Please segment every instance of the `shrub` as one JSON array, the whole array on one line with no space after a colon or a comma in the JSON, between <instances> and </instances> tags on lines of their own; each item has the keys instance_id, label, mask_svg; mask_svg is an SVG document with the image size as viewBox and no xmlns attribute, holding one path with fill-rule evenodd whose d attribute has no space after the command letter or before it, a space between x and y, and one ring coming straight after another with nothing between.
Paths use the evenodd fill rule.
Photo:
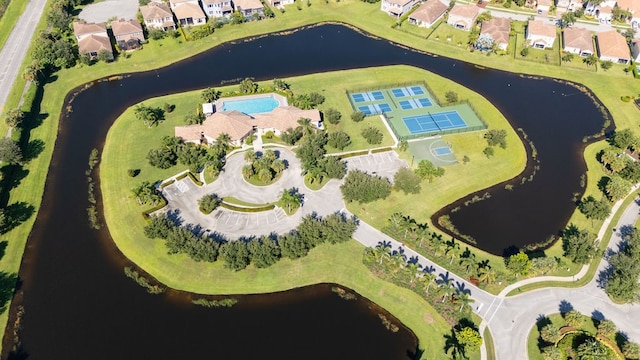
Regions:
<instances>
[{"instance_id":1,"label":"shrub","mask_svg":"<svg viewBox=\"0 0 640 360\"><path fill-rule=\"evenodd\" d=\"M378 144L382 143L383 135L378 129L372 127L368 127L364 129L363 129L361 133L362 136L366 139L367 143L372 144Z\"/></svg>"},{"instance_id":2,"label":"shrub","mask_svg":"<svg viewBox=\"0 0 640 360\"><path fill-rule=\"evenodd\" d=\"M355 122L360 122L365 119L365 115L363 112L359 111L356 111L351 114L351 119Z\"/></svg>"},{"instance_id":3,"label":"shrub","mask_svg":"<svg viewBox=\"0 0 640 360\"><path fill-rule=\"evenodd\" d=\"M130 177L135 177L140 173L140 169L128 169L127 172Z\"/></svg>"},{"instance_id":4,"label":"shrub","mask_svg":"<svg viewBox=\"0 0 640 360\"><path fill-rule=\"evenodd\" d=\"M200 198L198 202L200 211L204 214L207 215L209 214L219 206L221 202L221 199L215 194L208 194Z\"/></svg>"},{"instance_id":5,"label":"shrub","mask_svg":"<svg viewBox=\"0 0 640 360\"><path fill-rule=\"evenodd\" d=\"M334 125L338 124L341 118L341 113L337 110L333 108L329 108L329 109L325 111L324 116L325 119L330 123Z\"/></svg>"},{"instance_id":6,"label":"shrub","mask_svg":"<svg viewBox=\"0 0 640 360\"><path fill-rule=\"evenodd\" d=\"M340 186L345 201L357 201L362 203L366 203L380 199L383 199L389 196L391 189L391 184L387 179L377 176L373 176L358 170L348 172L343 184Z\"/></svg>"}]
</instances>

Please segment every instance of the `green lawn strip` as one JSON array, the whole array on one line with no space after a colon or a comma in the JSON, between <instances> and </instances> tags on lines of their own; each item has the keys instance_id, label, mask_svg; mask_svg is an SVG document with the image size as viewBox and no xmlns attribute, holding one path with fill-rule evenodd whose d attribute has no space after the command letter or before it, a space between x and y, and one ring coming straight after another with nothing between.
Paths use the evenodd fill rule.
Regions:
<instances>
[{"instance_id":1,"label":"green lawn strip","mask_svg":"<svg viewBox=\"0 0 640 360\"><path fill-rule=\"evenodd\" d=\"M246 207L262 207L270 205L271 204L259 204L247 202L236 198L231 196L225 196L223 199L224 202L229 204Z\"/></svg>"},{"instance_id":2,"label":"green lawn strip","mask_svg":"<svg viewBox=\"0 0 640 360\"><path fill-rule=\"evenodd\" d=\"M0 48L3 47L12 30L26 7L28 1L9 0L9 4L4 13L0 19Z\"/></svg>"}]
</instances>

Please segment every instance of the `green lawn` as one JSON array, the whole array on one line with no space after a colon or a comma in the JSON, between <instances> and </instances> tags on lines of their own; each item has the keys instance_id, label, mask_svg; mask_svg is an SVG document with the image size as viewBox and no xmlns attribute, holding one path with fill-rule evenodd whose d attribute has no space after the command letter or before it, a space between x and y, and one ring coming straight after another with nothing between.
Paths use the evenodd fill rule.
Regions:
<instances>
[{"instance_id":1,"label":"green lawn","mask_svg":"<svg viewBox=\"0 0 640 360\"><path fill-rule=\"evenodd\" d=\"M0 19L0 48L3 47L13 28L26 7L29 1L10 0L5 12Z\"/></svg>"},{"instance_id":2,"label":"green lawn","mask_svg":"<svg viewBox=\"0 0 640 360\"><path fill-rule=\"evenodd\" d=\"M529 334L527 345L528 352L528 356L529 360L542 360L544 359L540 350L538 346L538 342L540 337L540 332L536 323ZM581 329L594 336L597 331L594 321L591 317L587 316L583 316L584 320L583 327L582 325ZM552 324L559 328L567 325L564 319L561 314L557 313L558 314L552 314L547 317Z\"/></svg>"},{"instance_id":3,"label":"green lawn","mask_svg":"<svg viewBox=\"0 0 640 360\"><path fill-rule=\"evenodd\" d=\"M390 27L396 21L379 10L379 4L369 4L354 0L342 0L338 2L314 2L312 7L304 7L299 11L290 5L284 14L277 12L275 19L222 28L208 38L200 41L186 43L175 39L167 39L158 42L152 41L142 50L111 64L99 64L89 67L79 66L75 68L62 70L56 74L57 80L44 85L44 99L41 104L41 113L48 115L42 125L31 132L31 139L41 139L45 144L45 149L38 158L26 165L30 175L22 181L10 194L9 204L21 201L33 204L38 210L44 189L44 185L56 135L64 98L70 90L84 83L107 75L147 70L167 65L180 59L184 59L226 41L326 21L337 21L351 24L371 33L398 43L436 54L460 59L486 67L499 68L506 71L559 78L574 81L588 87L610 111L618 128L629 128L639 134L637 110L633 104L620 102L620 96L640 94L640 83L615 65L611 70L592 73L549 64L538 64L525 61L514 61L509 57L487 56L478 52L471 53L467 49L424 39ZM35 214L26 222L5 235L8 245L4 258L0 262L0 271L17 272L28 235L35 219ZM7 110L16 107L24 86L24 80L18 78L6 106ZM7 312L0 316L0 324L6 323ZM6 130L5 122L0 122L0 133ZM598 180L589 173L588 184ZM42 20L36 29L43 29L47 26Z\"/></svg>"}]
</instances>

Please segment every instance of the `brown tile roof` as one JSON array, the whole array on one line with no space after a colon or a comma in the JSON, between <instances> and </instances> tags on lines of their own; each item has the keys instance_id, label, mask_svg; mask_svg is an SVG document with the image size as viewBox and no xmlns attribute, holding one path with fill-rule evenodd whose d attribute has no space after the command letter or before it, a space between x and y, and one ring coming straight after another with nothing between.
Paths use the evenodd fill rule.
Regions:
<instances>
[{"instance_id":1,"label":"brown tile roof","mask_svg":"<svg viewBox=\"0 0 640 360\"><path fill-rule=\"evenodd\" d=\"M611 30L597 34L597 40L600 56L607 56L615 58L626 59L630 58L630 51L626 41L625 37L620 34L615 30Z\"/></svg>"},{"instance_id":2,"label":"brown tile roof","mask_svg":"<svg viewBox=\"0 0 640 360\"><path fill-rule=\"evenodd\" d=\"M593 41L591 32L587 29L579 27L571 27L563 30L563 44L565 48L568 47L579 49L582 51L588 50L593 53L594 51Z\"/></svg>"},{"instance_id":3,"label":"brown tile roof","mask_svg":"<svg viewBox=\"0 0 640 360\"><path fill-rule=\"evenodd\" d=\"M291 106L277 107L270 113L255 114L255 123L258 128L274 128L282 132L290 128L295 128L299 125L297 121L302 118L306 118L316 123L321 120L320 113L318 110L304 110Z\"/></svg>"},{"instance_id":4,"label":"brown tile roof","mask_svg":"<svg viewBox=\"0 0 640 360\"><path fill-rule=\"evenodd\" d=\"M640 16L640 1L638 0L617 0L617 4L619 8L632 12L635 16Z\"/></svg>"},{"instance_id":5,"label":"brown tile roof","mask_svg":"<svg viewBox=\"0 0 640 360\"><path fill-rule=\"evenodd\" d=\"M98 53L103 50L105 50L112 53L111 43L109 38L105 36L96 35L92 34L87 36L83 38L78 41L78 53L83 54L94 52Z\"/></svg>"},{"instance_id":6,"label":"brown tile roof","mask_svg":"<svg viewBox=\"0 0 640 360\"><path fill-rule=\"evenodd\" d=\"M180 137L187 141L194 141L200 139L202 133L211 138L215 139L223 133L228 134L232 141L236 141L241 139L249 133L253 128L254 122L250 116L234 110L227 112L217 112L207 117L201 125L194 125L178 126L174 128L175 137Z\"/></svg>"},{"instance_id":7,"label":"brown tile roof","mask_svg":"<svg viewBox=\"0 0 640 360\"><path fill-rule=\"evenodd\" d=\"M475 5L471 4L459 4L457 2L449 12L449 16L453 15L470 19L474 19L478 16L479 12L479 8Z\"/></svg>"},{"instance_id":8,"label":"brown tile roof","mask_svg":"<svg viewBox=\"0 0 640 360\"><path fill-rule=\"evenodd\" d=\"M239 8L243 10L256 9L262 9L263 7L262 3L258 0L234 0L234 5L235 3L236 8Z\"/></svg>"},{"instance_id":9,"label":"brown tile roof","mask_svg":"<svg viewBox=\"0 0 640 360\"><path fill-rule=\"evenodd\" d=\"M141 6L140 9L143 19L148 20L146 21L157 19L161 20L167 17L173 18L173 15L168 5L164 3L150 2L145 6Z\"/></svg>"},{"instance_id":10,"label":"brown tile roof","mask_svg":"<svg viewBox=\"0 0 640 360\"><path fill-rule=\"evenodd\" d=\"M486 33L490 34L496 43L507 43L507 45L509 41L510 25L510 19L506 18L498 17L500 18L493 18L489 20L482 22L481 30L481 34Z\"/></svg>"},{"instance_id":11,"label":"brown tile roof","mask_svg":"<svg viewBox=\"0 0 640 360\"><path fill-rule=\"evenodd\" d=\"M535 35L556 38L556 28L554 25L546 24L544 22L537 20L530 20L528 23L528 27L527 32L529 36Z\"/></svg>"},{"instance_id":12,"label":"brown tile roof","mask_svg":"<svg viewBox=\"0 0 640 360\"><path fill-rule=\"evenodd\" d=\"M119 19L121 20L113 21L110 24L112 29L113 35L117 37L117 36L130 34L137 33L142 33L143 29L139 21L137 20L129 20Z\"/></svg>"},{"instance_id":13,"label":"brown tile roof","mask_svg":"<svg viewBox=\"0 0 640 360\"><path fill-rule=\"evenodd\" d=\"M74 32L77 38L81 37L84 35L101 33L104 32L106 36L106 23L102 22L103 23L93 23L77 22L73 22L73 26Z\"/></svg>"},{"instance_id":14,"label":"brown tile roof","mask_svg":"<svg viewBox=\"0 0 640 360\"><path fill-rule=\"evenodd\" d=\"M173 9L174 13L178 19L192 18L196 19L200 18L204 18L206 17L203 10L199 5L195 5L191 3L183 3Z\"/></svg>"},{"instance_id":15,"label":"brown tile roof","mask_svg":"<svg viewBox=\"0 0 640 360\"><path fill-rule=\"evenodd\" d=\"M428 0L415 10L409 17L416 20L427 23L432 23L436 21L447 10L447 6L443 3L438 0Z\"/></svg>"},{"instance_id":16,"label":"brown tile roof","mask_svg":"<svg viewBox=\"0 0 640 360\"><path fill-rule=\"evenodd\" d=\"M221 4L225 2L225 1L229 1L230 3L230 0L202 0L202 3L205 4Z\"/></svg>"},{"instance_id":17,"label":"brown tile roof","mask_svg":"<svg viewBox=\"0 0 640 360\"><path fill-rule=\"evenodd\" d=\"M553 1L551 0L537 0L537 6L545 6L550 7L553 3Z\"/></svg>"}]
</instances>

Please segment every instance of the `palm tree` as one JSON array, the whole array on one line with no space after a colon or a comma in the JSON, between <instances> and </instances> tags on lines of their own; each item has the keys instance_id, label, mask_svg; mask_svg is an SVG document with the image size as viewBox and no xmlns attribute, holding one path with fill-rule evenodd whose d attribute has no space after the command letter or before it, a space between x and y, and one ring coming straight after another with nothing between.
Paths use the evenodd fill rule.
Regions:
<instances>
[{"instance_id":1,"label":"palm tree","mask_svg":"<svg viewBox=\"0 0 640 360\"><path fill-rule=\"evenodd\" d=\"M450 255L450 265L451 265L454 259L459 257L461 253L461 249L459 244L452 240L452 241L447 243L447 247L446 254L449 258Z\"/></svg>"},{"instance_id":2,"label":"palm tree","mask_svg":"<svg viewBox=\"0 0 640 360\"><path fill-rule=\"evenodd\" d=\"M423 240L430 234L430 231L427 224L419 224L416 229L415 232L417 238L420 239L419 246L421 248L423 244Z\"/></svg>"},{"instance_id":3,"label":"palm tree","mask_svg":"<svg viewBox=\"0 0 640 360\"><path fill-rule=\"evenodd\" d=\"M301 199L299 195L297 193L296 189L292 188L288 189L284 189L281 196L281 202L287 207L289 214L291 211L292 205L295 209L296 208L301 205Z\"/></svg>"},{"instance_id":4,"label":"palm tree","mask_svg":"<svg viewBox=\"0 0 640 360\"><path fill-rule=\"evenodd\" d=\"M313 124L312 124L310 119L306 118L300 118L297 122L301 127L303 131L303 136L304 136L312 132L313 130Z\"/></svg>"},{"instance_id":5,"label":"palm tree","mask_svg":"<svg viewBox=\"0 0 640 360\"><path fill-rule=\"evenodd\" d=\"M253 163L256 159L256 153L252 150L247 150L244 155L244 160L249 163Z\"/></svg>"},{"instance_id":6,"label":"palm tree","mask_svg":"<svg viewBox=\"0 0 640 360\"><path fill-rule=\"evenodd\" d=\"M231 140L230 136L226 133L222 133L216 138L216 142L221 145L225 147L228 147L231 142Z\"/></svg>"},{"instance_id":7,"label":"palm tree","mask_svg":"<svg viewBox=\"0 0 640 360\"><path fill-rule=\"evenodd\" d=\"M271 165L271 169L278 174L279 174L285 169L285 165L283 161L279 159L275 159L272 163Z\"/></svg>"},{"instance_id":8,"label":"palm tree","mask_svg":"<svg viewBox=\"0 0 640 360\"><path fill-rule=\"evenodd\" d=\"M392 243L383 241L378 243L374 250L375 250L375 257L380 259L380 264L382 264L383 259L388 258L386 259L390 259L391 255L391 244Z\"/></svg>"},{"instance_id":9,"label":"palm tree","mask_svg":"<svg viewBox=\"0 0 640 360\"><path fill-rule=\"evenodd\" d=\"M583 61L587 66L591 66L594 65L598 63L598 58L593 54L592 54L588 56L584 58L583 57Z\"/></svg>"},{"instance_id":10,"label":"palm tree","mask_svg":"<svg viewBox=\"0 0 640 360\"><path fill-rule=\"evenodd\" d=\"M403 269L407 264L406 256L401 252L397 252L393 253L391 257L391 261L394 265L396 269L396 271L399 270Z\"/></svg>"},{"instance_id":11,"label":"palm tree","mask_svg":"<svg viewBox=\"0 0 640 360\"><path fill-rule=\"evenodd\" d=\"M467 255L460 258L460 265L465 266L467 276L468 274L469 276L469 269L473 267L478 263L476 263L475 254L473 253L469 252L465 255ZM467 250L468 252L468 247Z\"/></svg>"},{"instance_id":12,"label":"palm tree","mask_svg":"<svg viewBox=\"0 0 640 360\"><path fill-rule=\"evenodd\" d=\"M245 179L250 179L254 174L254 170L252 166L248 164L242 167L242 174Z\"/></svg>"},{"instance_id":13,"label":"palm tree","mask_svg":"<svg viewBox=\"0 0 640 360\"><path fill-rule=\"evenodd\" d=\"M470 306L471 303L475 302L475 300L471 298L468 292L457 291L454 296L453 298L455 303L460 304L460 307L459 312L463 312L462 311L465 306Z\"/></svg>"},{"instance_id":14,"label":"palm tree","mask_svg":"<svg viewBox=\"0 0 640 360\"><path fill-rule=\"evenodd\" d=\"M424 284L426 284L425 294L428 294L430 286L435 283L436 278L436 274L432 272L429 272L423 271L423 276L419 277L418 281Z\"/></svg>"},{"instance_id":15,"label":"palm tree","mask_svg":"<svg viewBox=\"0 0 640 360\"><path fill-rule=\"evenodd\" d=\"M434 247L435 248L434 253L434 255L438 257L446 253L449 246L448 242L444 241L440 238L437 239L440 241L437 241Z\"/></svg>"},{"instance_id":16,"label":"palm tree","mask_svg":"<svg viewBox=\"0 0 640 360\"><path fill-rule=\"evenodd\" d=\"M595 338L588 338L585 342L579 345L576 352L580 359L584 359L601 360L609 359L609 352L607 347Z\"/></svg>"},{"instance_id":17,"label":"palm tree","mask_svg":"<svg viewBox=\"0 0 640 360\"><path fill-rule=\"evenodd\" d=\"M439 290L442 294L443 295L442 302L444 303L447 297L453 294L455 291L453 283L454 279L450 278L447 277L442 279L438 285Z\"/></svg>"},{"instance_id":18,"label":"palm tree","mask_svg":"<svg viewBox=\"0 0 640 360\"><path fill-rule=\"evenodd\" d=\"M409 145L406 139L401 139L398 145L398 150L402 152L408 151L407 150Z\"/></svg>"},{"instance_id":19,"label":"palm tree","mask_svg":"<svg viewBox=\"0 0 640 360\"><path fill-rule=\"evenodd\" d=\"M309 177L309 183L313 183L317 181L322 182L327 175L324 169L320 166L312 166L307 169L307 174Z\"/></svg>"},{"instance_id":20,"label":"palm tree","mask_svg":"<svg viewBox=\"0 0 640 360\"><path fill-rule=\"evenodd\" d=\"M488 266L483 266L485 267L480 267L478 270L478 280L487 284L491 284L495 281L497 277L497 273L492 267Z\"/></svg>"},{"instance_id":21,"label":"palm tree","mask_svg":"<svg viewBox=\"0 0 640 360\"><path fill-rule=\"evenodd\" d=\"M406 267L408 273L410 277L410 284L413 284L413 282L416 277L419 273L421 273L420 269L422 266L416 261L410 261Z\"/></svg>"}]
</instances>

